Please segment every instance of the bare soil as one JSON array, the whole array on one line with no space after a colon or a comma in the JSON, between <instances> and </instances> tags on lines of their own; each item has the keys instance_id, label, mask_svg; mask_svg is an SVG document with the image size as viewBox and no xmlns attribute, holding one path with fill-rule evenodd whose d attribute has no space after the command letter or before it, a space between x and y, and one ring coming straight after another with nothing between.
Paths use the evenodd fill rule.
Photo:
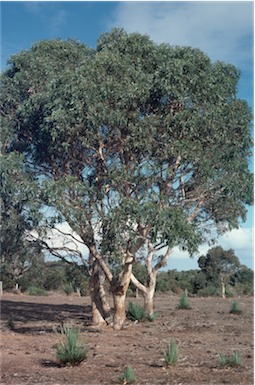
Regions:
<instances>
[{"instance_id":1,"label":"bare soil","mask_svg":"<svg viewBox=\"0 0 255 385\"><path fill-rule=\"evenodd\" d=\"M51 294L46 297L34 297L4 293L1 300L1 384L21 385L26 384L57 385L68 384L73 385L118 384L120 375L124 373L124 369L128 364L134 369L138 384L201 385L221 384L244 385L253 384L253 298L249 297L236 298L243 312L239 315L229 314L232 299L210 298L190 298L191 310L177 310L179 296L169 295L160 296L155 298L156 311L158 315L154 322L149 321L138 323L127 321L125 328L118 333L109 326L99 329L91 326L90 309L90 301L88 297L68 296L60 294ZM59 341L56 331L63 322L80 326L81 338L89 347L87 360L77 367L60 367L56 357L56 345ZM163 352L172 338L179 344L180 358L174 367L165 367ZM233 367L220 367L218 359L218 352L230 356L235 350L241 356L241 365ZM14 327L12 331L8 325L12 317ZM140 303L140 299L131 298L126 300Z\"/></svg>"}]
</instances>

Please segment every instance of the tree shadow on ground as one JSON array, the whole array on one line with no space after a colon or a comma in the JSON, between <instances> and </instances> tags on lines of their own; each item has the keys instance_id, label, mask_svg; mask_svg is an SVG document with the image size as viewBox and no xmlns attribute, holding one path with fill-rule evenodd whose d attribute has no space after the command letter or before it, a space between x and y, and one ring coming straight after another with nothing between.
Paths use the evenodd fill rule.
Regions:
<instances>
[{"instance_id":1,"label":"tree shadow on ground","mask_svg":"<svg viewBox=\"0 0 255 385\"><path fill-rule=\"evenodd\" d=\"M42 304L27 302L17 302L5 300L1 300L1 318L6 324L11 319L14 325L13 330L15 332L22 333L37 334L53 332L52 325L68 323L73 321L77 324L84 326L91 326L91 306L85 305L77 305L63 304L59 305L51 304Z\"/></svg>"}]
</instances>

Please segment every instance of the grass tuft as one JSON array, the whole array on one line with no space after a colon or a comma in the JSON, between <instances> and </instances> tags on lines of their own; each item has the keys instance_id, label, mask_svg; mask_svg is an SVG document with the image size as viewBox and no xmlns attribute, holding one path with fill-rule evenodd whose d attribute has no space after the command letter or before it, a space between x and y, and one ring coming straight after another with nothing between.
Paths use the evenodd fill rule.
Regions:
<instances>
[{"instance_id":1,"label":"grass tuft","mask_svg":"<svg viewBox=\"0 0 255 385\"><path fill-rule=\"evenodd\" d=\"M172 338L167 348L164 352L164 356L165 362L167 366L171 365L171 366L176 364L179 358L179 348L178 346Z\"/></svg>"},{"instance_id":2,"label":"grass tuft","mask_svg":"<svg viewBox=\"0 0 255 385\"><path fill-rule=\"evenodd\" d=\"M79 337L79 333L77 328L71 327L64 325L61 329L61 340L59 344L57 344L57 350L56 355L61 365L65 365L69 364L73 366L76 366L82 363L87 357L88 348L84 345L79 344L78 341Z\"/></svg>"},{"instance_id":3,"label":"grass tuft","mask_svg":"<svg viewBox=\"0 0 255 385\"><path fill-rule=\"evenodd\" d=\"M132 302L129 302L128 306L127 317L128 318L134 321L140 321L144 319L145 319L145 310L140 306Z\"/></svg>"},{"instance_id":4,"label":"grass tuft","mask_svg":"<svg viewBox=\"0 0 255 385\"><path fill-rule=\"evenodd\" d=\"M238 302L235 300L233 301L232 302L230 312L232 314L241 314L242 312L242 311L239 306Z\"/></svg>"},{"instance_id":5,"label":"grass tuft","mask_svg":"<svg viewBox=\"0 0 255 385\"><path fill-rule=\"evenodd\" d=\"M228 364L228 360L226 356L227 355L225 355L221 353L219 353L218 356L218 358L220 366L222 366L222 367Z\"/></svg>"},{"instance_id":6,"label":"grass tuft","mask_svg":"<svg viewBox=\"0 0 255 385\"><path fill-rule=\"evenodd\" d=\"M225 366L229 366L233 367L242 365L241 364L241 361L239 353L236 351L234 351L231 357L227 357L227 356L221 353L218 354L218 357L219 363L221 367Z\"/></svg>"},{"instance_id":7,"label":"grass tuft","mask_svg":"<svg viewBox=\"0 0 255 385\"><path fill-rule=\"evenodd\" d=\"M129 366L128 365L125 369L123 374L119 376L119 383L128 384L134 384L136 382L136 378L133 369Z\"/></svg>"},{"instance_id":8,"label":"grass tuft","mask_svg":"<svg viewBox=\"0 0 255 385\"><path fill-rule=\"evenodd\" d=\"M189 304L188 295L187 297L186 293L183 293L180 298L179 303L177 307L177 309L185 309L183 310L189 309L191 308Z\"/></svg>"},{"instance_id":9,"label":"grass tuft","mask_svg":"<svg viewBox=\"0 0 255 385\"><path fill-rule=\"evenodd\" d=\"M74 291L73 287L71 283L66 284L63 288L63 289L67 296L71 295Z\"/></svg>"},{"instance_id":10,"label":"grass tuft","mask_svg":"<svg viewBox=\"0 0 255 385\"><path fill-rule=\"evenodd\" d=\"M48 295L47 291L36 286L35 286L32 285L27 288L27 294L31 296L46 296Z\"/></svg>"}]
</instances>

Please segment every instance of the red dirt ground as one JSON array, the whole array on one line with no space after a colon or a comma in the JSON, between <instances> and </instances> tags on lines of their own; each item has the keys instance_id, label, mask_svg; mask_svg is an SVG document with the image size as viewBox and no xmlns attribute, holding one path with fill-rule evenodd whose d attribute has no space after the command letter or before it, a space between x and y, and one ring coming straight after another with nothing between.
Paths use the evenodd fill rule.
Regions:
<instances>
[{"instance_id":1,"label":"red dirt ground","mask_svg":"<svg viewBox=\"0 0 255 385\"><path fill-rule=\"evenodd\" d=\"M239 315L229 314L232 299L210 298L190 298L191 310L177 310L178 296L168 295L160 296L155 299L156 311L158 315L154 322L134 323L128 320L123 331L116 332L109 325L100 330L90 326L90 302L88 297L69 296L51 293L48 297L35 297L5 293L1 299L1 384L30 385L38 384L45 385L95 385L118 384L120 375L124 373L124 369L128 364L133 368L138 384L160 385L208 385L215 384L248 385L253 384L253 297L243 297L236 299L243 312ZM59 341L55 330L63 323L80 326L81 338L89 347L87 360L77 367L60 367L56 358L56 345ZM172 337L179 345L180 357L175 367L165 368L163 352ZM217 356L219 352L229 356L237 350L241 358L241 366L231 367L220 367ZM7 326L11 315L14 325L13 331ZM141 301L132 298L133 303Z\"/></svg>"}]
</instances>

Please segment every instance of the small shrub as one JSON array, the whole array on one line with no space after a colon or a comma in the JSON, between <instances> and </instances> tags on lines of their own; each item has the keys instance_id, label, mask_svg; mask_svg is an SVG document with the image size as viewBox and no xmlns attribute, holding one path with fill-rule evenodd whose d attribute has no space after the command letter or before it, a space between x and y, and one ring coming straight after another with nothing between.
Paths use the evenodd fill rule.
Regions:
<instances>
[{"instance_id":1,"label":"small shrub","mask_svg":"<svg viewBox=\"0 0 255 385\"><path fill-rule=\"evenodd\" d=\"M219 360L220 366L230 366L234 367L235 366L239 366L241 365L241 361L239 353L236 351L234 352L233 352L231 357L227 357L227 356L221 353L218 354L218 358Z\"/></svg>"},{"instance_id":2,"label":"small shrub","mask_svg":"<svg viewBox=\"0 0 255 385\"><path fill-rule=\"evenodd\" d=\"M61 365L65 365L69 364L73 366L79 365L82 362L87 358L88 349L85 345L81 345L78 343L79 335L77 328L69 327L65 324L61 329L62 340L57 346L57 351L56 355Z\"/></svg>"},{"instance_id":3,"label":"small shrub","mask_svg":"<svg viewBox=\"0 0 255 385\"><path fill-rule=\"evenodd\" d=\"M127 317L132 320L136 321L140 321L144 319L145 317L145 310L140 306L132 302L129 302L128 307Z\"/></svg>"},{"instance_id":4,"label":"small shrub","mask_svg":"<svg viewBox=\"0 0 255 385\"><path fill-rule=\"evenodd\" d=\"M164 356L165 362L167 366L171 365L175 365L177 363L179 356L179 350L178 346L172 338L170 342L170 343L167 348L164 352Z\"/></svg>"},{"instance_id":5,"label":"small shrub","mask_svg":"<svg viewBox=\"0 0 255 385\"><path fill-rule=\"evenodd\" d=\"M133 369L129 366L127 366L124 371L124 373L120 376L119 377L119 383L128 384L134 384L136 382L136 378Z\"/></svg>"},{"instance_id":6,"label":"small shrub","mask_svg":"<svg viewBox=\"0 0 255 385\"><path fill-rule=\"evenodd\" d=\"M68 284L67 284L63 287L64 293L65 291L66 295L70 295L72 294L74 290L72 284L70 283Z\"/></svg>"},{"instance_id":7,"label":"small shrub","mask_svg":"<svg viewBox=\"0 0 255 385\"><path fill-rule=\"evenodd\" d=\"M220 293L218 288L214 286L208 286L202 289L198 290L197 294L200 296L205 297L216 296L220 296Z\"/></svg>"},{"instance_id":8,"label":"small shrub","mask_svg":"<svg viewBox=\"0 0 255 385\"><path fill-rule=\"evenodd\" d=\"M180 298L179 304L178 304L177 308L180 309L189 309L192 307L190 307L188 298L186 294L187 293L183 293Z\"/></svg>"},{"instance_id":9,"label":"small shrub","mask_svg":"<svg viewBox=\"0 0 255 385\"><path fill-rule=\"evenodd\" d=\"M33 296L47 296L48 294L45 290L36 286L29 286L27 289L27 294Z\"/></svg>"},{"instance_id":10,"label":"small shrub","mask_svg":"<svg viewBox=\"0 0 255 385\"><path fill-rule=\"evenodd\" d=\"M230 312L232 314L241 314L242 311L241 310L239 307L239 305L237 301L235 300L233 301L232 302Z\"/></svg>"},{"instance_id":11,"label":"small shrub","mask_svg":"<svg viewBox=\"0 0 255 385\"><path fill-rule=\"evenodd\" d=\"M220 364L220 366L224 367L223 366L227 365L228 361L227 357L225 357L227 356L221 353L219 353L218 355L218 359Z\"/></svg>"}]
</instances>

